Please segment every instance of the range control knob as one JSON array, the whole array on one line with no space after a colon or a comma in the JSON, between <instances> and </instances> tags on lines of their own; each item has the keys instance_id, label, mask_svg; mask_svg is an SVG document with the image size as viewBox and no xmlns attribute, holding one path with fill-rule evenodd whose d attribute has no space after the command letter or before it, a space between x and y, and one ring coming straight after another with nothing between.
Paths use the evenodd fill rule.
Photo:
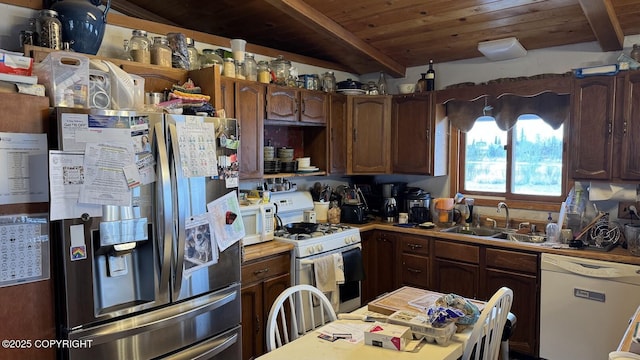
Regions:
<instances>
[{"instance_id":1,"label":"range control knob","mask_svg":"<svg viewBox=\"0 0 640 360\"><path fill-rule=\"evenodd\" d=\"M309 247L307 250L307 253L310 254L314 254L315 252L313 247Z\"/></svg>"},{"instance_id":2,"label":"range control knob","mask_svg":"<svg viewBox=\"0 0 640 360\"><path fill-rule=\"evenodd\" d=\"M345 237L344 240L345 244L347 244L351 243L351 239L349 237Z\"/></svg>"},{"instance_id":3,"label":"range control knob","mask_svg":"<svg viewBox=\"0 0 640 360\"><path fill-rule=\"evenodd\" d=\"M319 245L316 245L315 249L317 252L321 252L323 250L323 246L321 244L317 244Z\"/></svg>"}]
</instances>

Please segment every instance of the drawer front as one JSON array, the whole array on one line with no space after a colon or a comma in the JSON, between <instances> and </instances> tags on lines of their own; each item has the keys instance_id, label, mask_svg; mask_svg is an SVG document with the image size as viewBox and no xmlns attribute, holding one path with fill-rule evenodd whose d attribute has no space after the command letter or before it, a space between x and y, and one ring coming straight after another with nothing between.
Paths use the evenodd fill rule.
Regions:
<instances>
[{"instance_id":1,"label":"drawer front","mask_svg":"<svg viewBox=\"0 0 640 360\"><path fill-rule=\"evenodd\" d=\"M401 242L401 252L408 252L421 255L429 255L429 242L427 238L412 236L402 235Z\"/></svg>"},{"instance_id":2,"label":"drawer front","mask_svg":"<svg viewBox=\"0 0 640 360\"><path fill-rule=\"evenodd\" d=\"M262 260L242 265L242 276L241 280L244 285L245 284L290 272L291 266L291 259L289 254L287 253Z\"/></svg>"},{"instance_id":3,"label":"drawer front","mask_svg":"<svg viewBox=\"0 0 640 360\"><path fill-rule=\"evenodd\" d=\"M428 278L429 258L418 256L410 254L402 254L401 275L401 282L405 285L410 285L422 288L428 288Z\"/></svg>"},{"instance_id":4,"label":"drawer front","mask_svg":"<svg viewBox=\"0 0 640 360\"><path fill-rule=\"evenodd\" d=\"M533 274L537 274L538 264L538 255L500 249L486 249L486 263L487 267L497 268Z\"/></svg>"},{"instance_id":5,"label":"drawer front","mask_svg":"<svg viewBox=\"0 0 640 360\"><path fill-rule=\"evenodd\" d=\"M468 262L476 264L480 263L479 262L479 246L457 243L453 243L444 241L436 240L435 243L435 256L439 258L451 259L452 260Z\"/></svg>"}]
</instances>

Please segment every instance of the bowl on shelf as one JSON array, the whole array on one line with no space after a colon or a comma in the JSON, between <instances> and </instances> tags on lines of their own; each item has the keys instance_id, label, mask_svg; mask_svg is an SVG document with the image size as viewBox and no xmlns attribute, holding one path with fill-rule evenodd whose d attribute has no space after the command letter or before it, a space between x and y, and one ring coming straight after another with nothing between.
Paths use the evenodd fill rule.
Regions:
<instances>
[{"instance_id":1,"label":"bowl on shelf","mask_svg":"<svg viewBox=\"0 0 640 360\"><path fill-rule=\"evenodd\" d=\"M401 94L409 94L414 92L415 90L415 84L411 83L407 83L403 84L399 84L398 86L398 89Z\"/></svg>"}]
</instances>

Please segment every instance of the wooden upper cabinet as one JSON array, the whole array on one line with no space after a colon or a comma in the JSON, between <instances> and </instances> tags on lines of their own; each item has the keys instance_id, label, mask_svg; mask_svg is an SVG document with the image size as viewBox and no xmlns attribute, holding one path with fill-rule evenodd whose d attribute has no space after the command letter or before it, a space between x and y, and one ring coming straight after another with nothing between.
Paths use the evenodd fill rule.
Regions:
<instances>
[{"instance_id":1,"label":"wooden upper cabinet","mask_svg":"<svg viewBox=\"0 0 640 360\"><path fill-rule=\"evenodd\" d=\"M328 144L329 160L328 171L332 174L342 174L346 173L347 163L346 157L347 141L347 96L338 94L331 94L329 104L329 129Z\"/></svg>"},{"instance_id":2,"label":"wooden upper cabinet","mask_svg":"<svg viewBox=\"0 0 640 360\"><path fill-rule=\"evenodd\" d=\"M348 96L348 103L347 162L348 174L372 174L389 173L391 169L391 150L390 141L391 119L391 96Z\"/></svg>"},{"instance_id":3,"label":"wooden upper cabinet","mask_svg":"<svg viewBox=\"0 0 640 360\"><path fill-rule=\"evenodd\" d=\"M625 90L622 125L618 133L622 133L620 160L620 178L624 180L640 180L640 150L640 72L633 72L625 74L624 81L624 90Z\"/></svg>"},{"instance_id":4,"label":"wooden upper cabinet","mask_svg":"<svg viewBox=\"0 0 640 360\"><path fill-rule=\"evenodd\" d=\"M432 175L432 140L433 134L431 125L433 119L431 115L432 107L430 94L427 96L417 96L413 95L401 96L394 96L393 100L391 121L392 133L391 145L392 149L392 173Z\"/></svg>"},{"instance_id":5,"label":"wooden upper cabinet","mask_svg":"<svg viewBox=\"0 0 640 360\"><path fill-rule=\"evenodd\" d=\"M266 109L266 119L280 121L326 124L327 112L327 94L322 92L274 85L267 86Z\"/></svg>"},{"instance_id":6,"label":"wooden upper cabinet","mask_svg":"<svg viewBox=\"0 0 640 360\"><path fill-rule=\"evenodd\" d=\"M239 159L240 169L239 173L240 179L261 179L263 176L264 162L263 152L264 142L263 138L265 85L256 82L243 80L235 80L234 100L235 116L238 120L240 131L240 144Z\"/></svg>"},{"instance_id":7,"label":"wooden upper cabinet","mask_svg":"<svg viewBox=\"0 0 640 360\"><path fill-rule=\"evenodd\" d=\"M575 80L572 101L573 107L571 117L571 174L574 179L608 180L612 178L612 157L615 110L615 91L616 77L598 76Z\"/></svg>"}]
</instances>

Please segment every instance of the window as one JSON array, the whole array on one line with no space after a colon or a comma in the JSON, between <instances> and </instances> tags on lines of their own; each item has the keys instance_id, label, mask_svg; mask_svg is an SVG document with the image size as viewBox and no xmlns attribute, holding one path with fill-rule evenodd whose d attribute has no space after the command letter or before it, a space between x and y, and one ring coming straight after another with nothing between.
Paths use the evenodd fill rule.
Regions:
<instances>
[{"instance_id":1,"label":"window","mask_svg":"<svg viewBox=\"0 0 640 360\"><path fill-rule=\"evenodd\" d=\"M563 192L563 142L564 126L560 125L558 129L554 129L537 115L523 114L518 117L514 126L509 130L500 130L493 117L483 116L477 118L472 128L462 135L462 147L460 187L464 193L499 195L509 198L552 197L560 197Z\"/></svg>"}]
</instances>

